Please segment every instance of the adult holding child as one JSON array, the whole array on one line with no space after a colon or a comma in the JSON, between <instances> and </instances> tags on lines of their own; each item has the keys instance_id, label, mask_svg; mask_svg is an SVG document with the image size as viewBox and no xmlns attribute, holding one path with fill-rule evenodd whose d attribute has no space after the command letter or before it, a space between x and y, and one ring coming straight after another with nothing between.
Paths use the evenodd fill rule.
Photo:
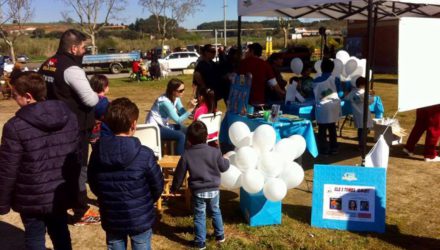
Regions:
<instances>
[{"instance_id":1,"label":"adult holding child","mask_svg":"<svg viewBox=\"0 0 440 250\"><path fill-rule=\"evenodd\" d=\"M99 99L97 94L93 91L82 67L82 59L86 51L85 48L86 36L82 33L73 29L69 29L62 34L56 54L44 62L40 68L38 73L42 74L46 82L48 95L48 99L57 100L61 100L76 114L79 126L79 132L81 139L81 172L79 179L78 206L74 209L76 224L81 225L90 224L99 222L99 215L88 207L87 200L87 191L86 186L89 137L95 121L93 108L97 104Z\"/></svg>"},{"instance_id":2,"label":"adult holding child","mask_svg":"<svg viewBox=\"0 0 440 250\"><path fill-rule=\"evenodd\" d=\"M180 155L183 153L185 146L185 135L186 129L183 123L193 111L197 103L195 99L190 100L187 105L187 110L183 107L181 99L185 90L185 86L183 81L174 77L168 82L166 92L156 99L149 113L146 118L146 123L151 124L156 124L159 126L161 138L167 140L173 140L177 142L176 154ZM175 124L170 123L171 119Z\"/></svg>"}]
</instances>

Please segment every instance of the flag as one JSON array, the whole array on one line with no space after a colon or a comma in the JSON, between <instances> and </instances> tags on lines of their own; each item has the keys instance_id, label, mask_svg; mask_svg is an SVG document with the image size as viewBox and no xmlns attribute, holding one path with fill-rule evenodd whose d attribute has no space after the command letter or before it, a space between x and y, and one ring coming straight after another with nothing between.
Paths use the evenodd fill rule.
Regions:
<instances>
[{"instance_id":1,"label":"flag","mask_svg":"<svg viewBox=\"0 0 440 250\"><path fill-rule=\"evenodd\" d=\"M389 147L385 139L384 138L383 134L382 134L370 152L366 155L365 160L365 167L381 167L386 168L388 167L389 153Z\"/></svg>"}]
</instances>

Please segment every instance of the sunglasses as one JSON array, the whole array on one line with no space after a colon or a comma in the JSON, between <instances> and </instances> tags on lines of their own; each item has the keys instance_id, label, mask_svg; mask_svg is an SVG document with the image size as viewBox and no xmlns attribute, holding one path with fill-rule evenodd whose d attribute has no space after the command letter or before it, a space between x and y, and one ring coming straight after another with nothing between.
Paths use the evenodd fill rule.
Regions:
<instances>
[{"instance_id":1,"label":"sunglasses","mask_svg":"<svg viewBox=\"0 0 440 250\"><path fill-rule=\"evenodd\" d=\"M179 93L183 93L185 89L179 89L181 90L175 90Z\"/></svg>"}]
</instances>

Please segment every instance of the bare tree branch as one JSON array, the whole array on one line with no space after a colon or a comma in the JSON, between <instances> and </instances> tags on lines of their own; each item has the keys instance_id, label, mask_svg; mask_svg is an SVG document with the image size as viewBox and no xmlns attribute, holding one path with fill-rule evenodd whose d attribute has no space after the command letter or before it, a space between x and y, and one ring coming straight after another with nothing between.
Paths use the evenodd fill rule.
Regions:
<instances>
[{"instance_id":1,"label":"bare tree branch","mask_svg":"<svg viewBox=\"0 0 440 250\"><path fill-rule=\"evenodd\" d=\"M83 32L90 37L93 48L92 53L95 54L96 52L96 35L102 28L108 24L110 19L117 19L115 14L123 10L126 6L127 0L62 0L73 9L77 16L79 20L79 24L82 32ZM103 18L99 18L101 13L104 13Z\"/></svg>"}]
</instances>

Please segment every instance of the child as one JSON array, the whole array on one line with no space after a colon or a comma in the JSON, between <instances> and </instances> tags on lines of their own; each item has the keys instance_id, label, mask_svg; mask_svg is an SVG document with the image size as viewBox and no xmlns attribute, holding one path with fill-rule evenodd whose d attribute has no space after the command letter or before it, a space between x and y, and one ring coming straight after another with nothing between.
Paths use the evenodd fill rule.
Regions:
<instances>
[{"instance_id":1,"label":"child","mask_svg":"<svg viewBox=\"0 0 440 250\"><path fill-rule=\"evenodd\" d=\"M47 92L45 83L42 77L34 72L26 72L17 78L13 87L13 97L20 107L15 116L10 119L4 126L0 151L0 214L7 214L11 208L20 214L25 229L24 236L25 249L46 249L45 244L46 228L55 249L72 249L70 235L67 224L67 209L72 207L70 203L76 200L78 178L81 166L79 158L79 130L76 116L62 101L54 100L45 101Z\"/></svg>"},{"instance_id":2,"label":"child","mask_svg":"<svg viewBox=\"0 0 440 250\"><path fill-rule=\"evenodd\" d=\"M329 59L323 58L321 65L322 75L316 78L313 83L313 90L316 104L315 107L316 119L318 126L318 143L320 154L325 155L334 154L338 153L338 148L336 130L336 121L339 119L341 107L335 84L335 78L331 75L334 68L334 63ZM329 143L327 140L327 130L329 135Z\"/></svg>"},{"instance_id":3,"label":"child","mask_svg":"<svg viewBox=\"0 0 440 250\"><path fill-rule=\"evenodd\" d=\"M301 77L298 82L298 90L302 97L306 99L313 99L313 79L310 75L312 72L312 66L308 63L304 63L304 65L303 69L301 73Z\"/></svg>"},{"instance_id":4,"label":"child","mask_svg":"<svg viewBox=\"0 0 440 250\"><path fill-rule=\"evenodd\" d=\"M88 171L89 184L92 191L97 197L100 210L102 226L106 233L107 245L109 249L126 249L128 235L131 239L132 249L151 249L152 226L155 220L154 204L162 193L164 184L162 172L157 164L153 151L140 143L139 139L133 137L136 127L139 111L136 105L127 98L119 98L110 103L104 121L114 134L103 137L97 142L91 155Z\"/></svg>"},{"instance_id":5,"label":"child","mask_svg":"<svg viewBox=\"0 0 440 250\"><path fill-rule=\"evenodd\" d=\"M346 94L344 99L350 101L355 122L355 125L358 129L358 138L359 146L363 145L362 137L363 131L363 118L364 98L366 79L363 77L359 77L356 81L356 89L353 89L350 93ZM372 128L373 124L370 112L368 112L367 117L367 129ZM369 98L369 101L372 102L374 98Z\"/></svg>"},{"instance_id":6,"label":"child","mask_svg":"<svg viewBox=\"0 0 440 250\"><path fill-rule=\"evenodd\" d=\"M223 227L223 223L219 204L220 196L219 188L220 184L220 172L226 171L229 167L229 161L223 158L219 149L206 145L207 131L205 124L199 121L195 121L188 127L186 136L190 146L181 157L177 166L171 189L173 193L180 188L188 170L189 172L189 186L193 195L194 215L194 223L195 233L194 246L201 249L205 249L206 231L206 206L211 211L214 229L215 238L217 242L221 243L225 240Z\"/></svg>"},{"instance_id":7,"label":"child","mask_svg":"<svg viewBox=\"0 0 440 250\"><path fill-rule=\"evenodd\" d=\"M90 137L90 143L94 144L100 137L102 121L106 112L107 108L109 104L109 101L107 97L105 97L109 90L109 82L108 78L104 75L97 74L93 76L90 81L90 84L93 90L98 94L99 100L95 108L95 124L92 130Z\"/></svg>"},{"instance_id":8,"label":"child","mask_svg":"<svg viewBox=\"0 0 440 250\"><path fill-rule=\"evenodd\" d=\"M197 87L197 94L198 108L195 109L194 116L194 121L196 121L201 115L206 114L213 113L215 117L215 115L217 111L217 103L214 91L210 89L207 89L203 87L199 87L198 89ZM208 140L214 138L218 136L218 132L213 133L208 135ZM213 146L217 146L216 142L212 142L214 143L209 144Z\"/></svg>"}]
</instances>

